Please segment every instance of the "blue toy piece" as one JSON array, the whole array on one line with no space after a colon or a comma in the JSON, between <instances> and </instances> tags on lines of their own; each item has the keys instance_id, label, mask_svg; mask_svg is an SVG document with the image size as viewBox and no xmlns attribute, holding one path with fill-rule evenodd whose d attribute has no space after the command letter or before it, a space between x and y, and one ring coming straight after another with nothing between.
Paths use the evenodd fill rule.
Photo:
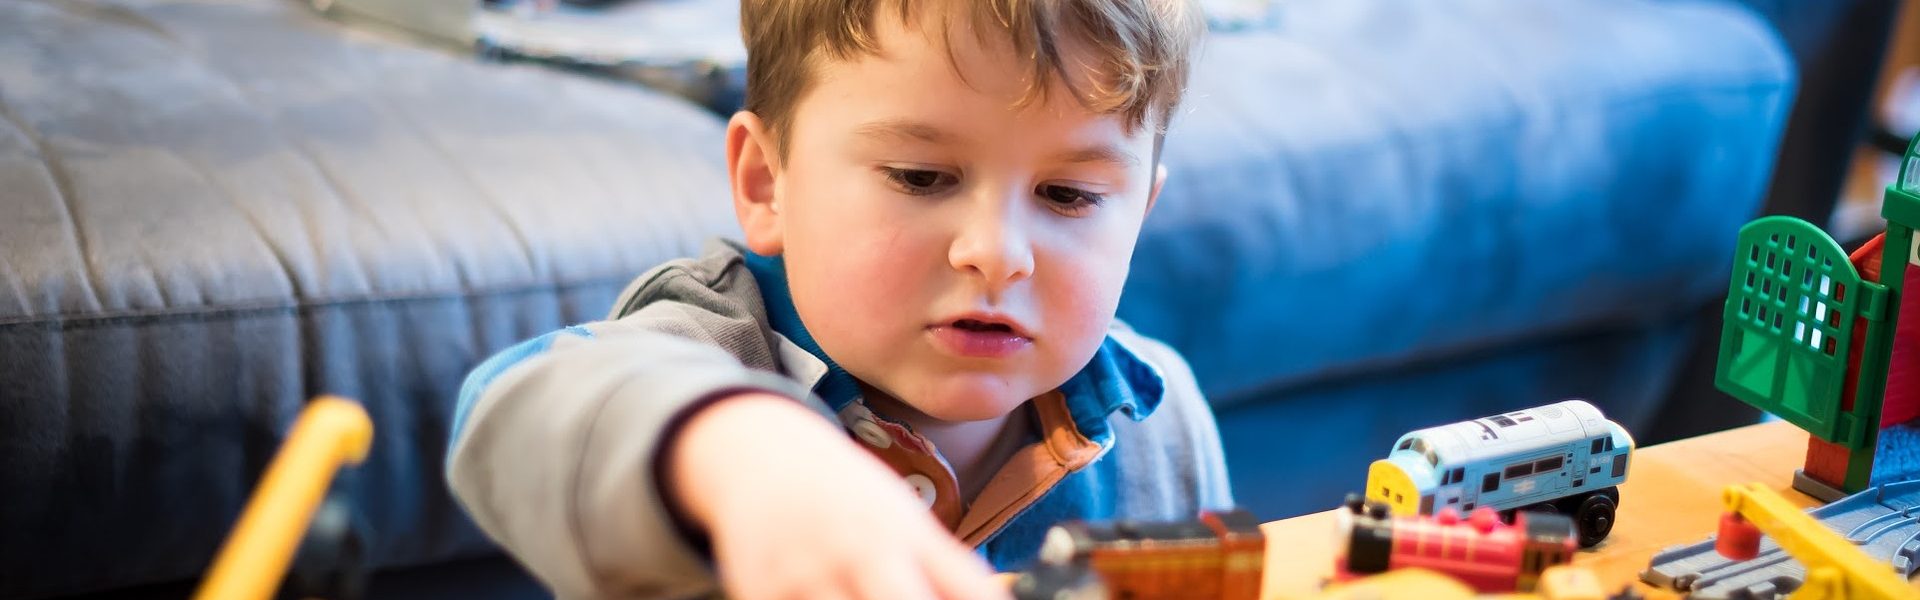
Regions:
<instances>
[{"instance_id":1,"label":"blue toy piece","mask_svg":"<svg viewBox=\"0 0 1920 600\"><path fill-rule=\"evenodd\" d=\"M1910 421L1902 424L1882 426L1876 441L1875 461L1871 470L1871 485L1878 485L1916 480L1920 480L1920 421Z\"/></svg>"},{"instance_id":2,"label":"blue toy piece","mask_svg":"<svg viewBox=\"0 0 1920 600\"><path fill-rule=\"evenodd\" d=\"M1628 433L1586 401L1570 400L1550 405L1414 431L1398 439L1387 457L1374 462L1369 470L1366 498L1385 504L1396 514L1433 514L1436 510L1450 507L1465 512L1484 506L1510 515L1517 510L1564 513L1574 518L1582 547L1598 544L1611 530L1619 497L1616 486L1625 480L1634 442Z\"/></svg>"}]
</instances>

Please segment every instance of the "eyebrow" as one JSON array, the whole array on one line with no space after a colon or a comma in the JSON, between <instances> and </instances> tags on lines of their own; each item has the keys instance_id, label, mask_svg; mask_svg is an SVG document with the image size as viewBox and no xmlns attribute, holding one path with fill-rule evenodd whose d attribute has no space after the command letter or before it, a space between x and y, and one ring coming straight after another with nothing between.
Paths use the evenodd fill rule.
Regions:
<instances>
[{"instance_id":1,"label":"eyebrow","mask_svg":"<svg viewBox=\"0 0 1920 600\"><path fill-rule=\"evenodd\" d=\"M963 142L960 136L925 122L907 119L883 119L864 124L856 128L856 134L867 137L885 137L914 139L931 144L954 144ZM1106 163L1129 168L1140 164L1137 156L1111 145L1095 145L1069 150L1055 155L1052 160L1065 164L1092 163Z\"/></svg>"},{"instance_id":2,"label":"eyebrow","mask_svg":"<svg viewBox=\"0 0 1920 600\"><path fill-rule=\"evenodd\" d=\"M885 119L867 123L857 128L856 133L868 137L894 137L915 139L932 144L942 144L960 141L957 136L925 122L902 119Z\"/></svg>"},{"instance_id":3,"label":"eyebrow","mask_svg":"<svg viewBox=\"0 0 1920 600\"><path fill-rule=\"evenodd\" d=\"M1055 156L1056 161L1067 164L1098 162L1104 162L1123 167L1134 167L1141 163L1137 157L1130 153L1110 145L1096 145L1070 150Z\"/></svg>"}]
</instances>

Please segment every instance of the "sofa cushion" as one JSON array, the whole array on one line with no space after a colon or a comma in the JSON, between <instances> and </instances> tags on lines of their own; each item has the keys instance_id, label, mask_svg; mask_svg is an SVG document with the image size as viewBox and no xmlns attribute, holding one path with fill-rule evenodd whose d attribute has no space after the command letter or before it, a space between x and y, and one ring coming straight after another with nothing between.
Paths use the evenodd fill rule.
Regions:
<instances>
[{"instance_id":1,"label":"sofa cushion","mask_svg":"<svg viewBox=\"0 0 1920 600\"><path fill-rule=\"evenodd\" d=\"M1432 360L1612 322L1654 320L1693 309L1723 293L1734 233L1758 210L1792 93L1791 63L1771 29L1738 5L1712 2L1458 0L1293 0L1282 4L1275 29L1215 34L1208 42L1164 149L1170 177L1139 244L1120 316L1183 352L1218 407L1267 389L1413 361Z\"/></svg>"},{"instance_id":2,"label":"sofa cushion","mask_svg":"<svg viewBox=\"0 0 1920 600\"><path fill-rule=\"evenodd\" d=\"M346 480L372 533L370 558L381 566L416 564L489 551L490 545L449 500L440 470L449 412L464 371L496 349L569 323L599 318L627 280L654 263L697 251L701 239L733 232L717 118L692 106L648 91L526 67L492 65L348 30L284 0L32 0L0 2L0 241L0 488L0 597L31 597L198 576L300 407L315 394L341 394L365 403L378 429L369 462Z\"/></svg>"}]
</instances>

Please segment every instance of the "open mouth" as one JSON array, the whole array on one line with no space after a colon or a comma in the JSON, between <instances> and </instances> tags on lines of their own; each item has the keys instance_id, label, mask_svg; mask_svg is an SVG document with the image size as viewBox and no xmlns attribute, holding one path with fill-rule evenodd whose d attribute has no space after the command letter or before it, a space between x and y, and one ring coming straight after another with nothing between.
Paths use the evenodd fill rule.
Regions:
<instances>
[{"instance_id":1,"label":"open mouth","mask_svg":"<svg viewBox=\"0 0 1920 600\"><path fill-rule=\"evenodd\" d=\"M1016 321L989 314L974 314L957 318L929 329L936 343L950 354L970 358L1002 358L1014 355L1032 346L1033 341Z\"/></svg>"},{"instance_id":2,"label":"open mouth","mask_svg":"<svg viewBox=\"0 0 1920 600\"><path fill-rule=\"evenodd\" d=\"M957 329L976 332L1013 333L1013 329L1008 325L1001 323L988 322L972 319L961 319L954 322L952 326Z\"/></svg>"}]
</instances>

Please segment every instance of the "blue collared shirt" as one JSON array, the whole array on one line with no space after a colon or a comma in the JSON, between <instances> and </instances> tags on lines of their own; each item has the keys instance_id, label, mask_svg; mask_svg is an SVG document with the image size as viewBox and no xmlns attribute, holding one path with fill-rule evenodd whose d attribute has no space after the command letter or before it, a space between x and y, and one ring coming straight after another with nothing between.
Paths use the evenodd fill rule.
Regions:
<instances>
[{"instance_id":1,"label":"blue collared shirt","mask_svg":"<svg viewBox=\"0 0 1920 600\"><path fill-rule=\"evenodd\" d=\"M1071 519L1099 520L1113 517L1118 489L1115 461L1103 460L1115 437L1108 418L1118 411L1137 421L1147 418L1159 406L1165 393L1165 383L1159 371L1116 338L1108 335L1087 365L1059 387L1078 433L1101 447L1103 457L1062 479L1039 500L1030 504L978 548L998 570L1020 569L1034 554L1046 530L1059 521ZM827 370L812 389L833 411L839 411L860 398L859 382L824 353L800 321L788 288L783 258L746 253L745 262L759 287L772 329L825 364Z\"/></svg>"}]
</instances>

